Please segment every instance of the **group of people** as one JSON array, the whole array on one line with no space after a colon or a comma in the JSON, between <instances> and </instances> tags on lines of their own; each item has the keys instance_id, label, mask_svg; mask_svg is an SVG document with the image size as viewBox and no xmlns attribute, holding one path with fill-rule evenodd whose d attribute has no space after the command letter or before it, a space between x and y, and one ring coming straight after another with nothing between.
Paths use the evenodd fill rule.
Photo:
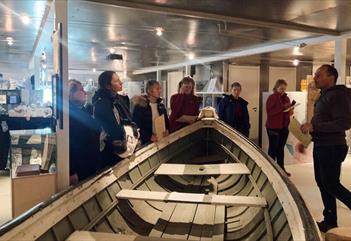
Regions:
<instances>
[{"instance_id":1,"label":"group of people","mask_svg":"<svg viewBox=\"0 0 351 241\"><path fill-rule=\"evenodd\" d=\"M192 123L192 119L188 122L179 120L183 115L198 116L200 105L200 99L194 95L195 81L190 77L186 77L181 80L179 84L178 93L172 96L170 101L171 109L171 113L169 117L166 108L161 97L161 86L159 82L152 80L147 82L146 87L146 94L133 97L131 104L127 96L119 95L118 92L122 91L122 82L117 74L113 71L105 71L99 76L98 81L99 87L92 99L92 108L86 108L86 94L81 83L76 80L69 80L69 90L70 116L69 120L70 130L70 184L74 184L94 174L99 170L114 165L123 158L118 155L126 151L127 145L125 126L131 126L133 129L133 135L140 140L142 145L158 141L160 137L156 135L155 119L163 116L165 125L165 129L162 133L163 137Z\"/></svg>"},{"instance_id":2,"label":"group of people","mask_svg":"<svg viewBox=\"0 0 351 241\"><path fill-rule=\"evenodd\" d=\"M163 115L165 126L163 137L183 127L192 123L195 119L189 119L188 123L178 120L184 115L196 116L199 114L200 100L194 93L195 81L190 77L186 77L181 80L178 87L178 93L172 96L170 100L171 113L168 117L166 108L161 97L161 86L159 82L153 80L147 82L145 95L133 97L132 102L133 109L131 112L129 98L118 94L122 89L122 83L118 75L112 71L105 71L98 77L99 87L93 98L92 112L85 108L86 94L80 82L72 79L69 83L70 115L70 182L73 184L93 174L99 169L116 164L121 158L115 153L123 152L125 148L125 132L122 126L127 125L133 126L135 136L139 138L142 144L146 144L159 141L155 131L155 119ZM351 209L351 192L340 183L340 177L341 165L345 158L348 150L345 138L345 131L351 127L351 90L342 85L336 85L338 74L336 69L330 65L322 65L315 74L314 78L316 85L321 91L320 97L315 104L314 115L312 121L301 126L301 132L312 134L314 145L313 154L315 179L320 190L324 207L324 220L318 223L320 230L324 232L337 226L336 197ZM286 93L287 83L284 79L278 79L275 84L273 92L268 98L266 104L267 119L266 126L269 142L268 154L282 169L289 176L291 175L284 169L284 149L289 133L288 127L295 102L290 100ZM248 104L240 95L242 89L240 83L234 82L231 86L231 93L223 97L218 106L218 114L220 119L247 137L249 137L250 126Z\"/></svg>"},{"instance_id":3,"label":"group of people","mask_svg":"<svg viewBox=\"0 0 351 241\"><path fill-rule=\"evenodd\" d=\"M288 136L289 132L288 128L292 111L285 111L294 104L290 102L289 98L285 92L288 83L282 79L277 80L273 89L273 93L268 98L266 104L267 119L266 126L269 142L268 154L273 160L277 161L277 163L288 176L291 175L285 170L284 163L284 149ZM218 111L219 119L223 121L247 137L249 137L250 125L248 106L248 102L242 98L240 96L242 89L240 83L234 82L231 86L231 95L224 95L218 106Z\"/></svg>"},{"instance_id":4,"label":"group of people","mask_svg":"<svg viewBox=\"0 0 351 241\"><path fill-rule=\"evenodd\" d=\"M351 90L344 85L336 85L338 77L338 72L333 66L325 64L318 68L314 76L314 81L317 88L320 89L320 96L317 100L314 106L314 114L311 123L306 123L301 126L301 131L305 134L311 134L313 143L313 152L314 174L317 185L320 191L324 207L323 214L324 218L322 222L317 222L320 231L325 232L332 228L337 227L337 217L336 198L343 202L351 210L351 192L340 183L340 178L341 166L346 157L349 148L346 143L345 136L345 131L351 128ZM295 103L290 100L285 92L287 85L286 80L278 80L275 85L273 94L269 96L266 104L267 116L266 126L269 139L269 148L268 153L282 168L289 177L290 173L286 172L284 166L284 148L289 132L288 128L293 109Z\"/></svg>"},{"instance_id":5,"label":"group of people","mask_svg":"<svg viewBox=\"0 0 351 241\"><path fill-rule=\"evenodd\" d=\"M318 68L314 76L315 85L320 91L320 95L315 104L313 117L310 123L306 123L301 126L301 131L306 134L311 134L314 143L313 150L314 172L315 179L321 194L322 200L324 207L323 214L324 218L322 222L317 222L320 231L325 232L332 228L337 227L337 217L336 198L343 202L351 210L351 192L340 183L340 175L342 163L345 159L349 148L346 143L345 136L345 131L351 128L351 90L344 85L336 85L338 77L338 72L333 66L325 64ZM268 97L266 104L266 109L267 115L266 126L269 142L268 154L282 169L288 176L292 175L284 169L284 148L286 144L289 132L290 117L293 113L295 101L291 102L286 92L287 82L282 79L277 80L273 89L273 93ZM248 136L250 127L246 101L239 97L241 91L241 87L239 83L233 83L231 87L232 94L224 97L219 105L219 117L228 124L239 131L246 136Z\"/></svg>"}]
</instances>

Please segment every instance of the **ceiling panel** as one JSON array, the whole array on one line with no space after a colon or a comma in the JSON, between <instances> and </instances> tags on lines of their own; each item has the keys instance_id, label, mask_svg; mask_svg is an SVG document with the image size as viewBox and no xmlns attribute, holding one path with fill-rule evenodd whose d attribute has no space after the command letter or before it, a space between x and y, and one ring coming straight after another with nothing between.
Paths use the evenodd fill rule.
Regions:
<instances>
[{"instance_id":1,"label":"ceiling panel","mask_svg":"<svg viewBox=\"0 0 351 241\"><path fill-rule=\"evenodd\" d=\"M14 1L8 0L2 0L0 3L0 60L4 61L7 58L11 59L13 53L19 54L23 54L24 58L27 62L29 61L28 57L32 51L34 43L46 5L46 1L39 1L18 0ZM31 23L27 25L23 24L20 17L23 13L31 18ZM9 37L13 38L14 44L10 47L5 39Z\"/></svg>"},{"instance_id":2,"label":"ceiling panel","mask_svg":"<svg viewBox=\"0 0 351 241\"><path fill-rule=\"evenodd\" d=\"M163 13L156 13L135 9L101 4L97 1L70 0L68 7L68 27L69 65L70 69L90 70L94 67L98 70L111 69L119 71L132 71L138 68L182 62L188 60L188 55L191 51L197 57L203 57L221 53L231 50L238 50L264 43L274 43L294 39L316 36L314 33L292 30L288 28L273 28L252 26L214 19L210 20L186 17L167 12ZM257 19L261 19L265 21L288 21L323 28L336 29L342 31L351 29L351 0L273 0L267 1L255 0L132 0L127 2L150 4L160 6L198 11L200 15L205 12L228 16ZM10 64L17 62L27 67L47 1L39 0L2 0L0 4L0 64ZM305 56L296 56L303 61L333 59L334 44L323 44L315 46L306 46L302 51ZM300 43L291 42L291 49L251 57L239 58L243 61L257 63L262 59L279 60L284 59L288 61L297 57L292 54L292 48ZM51 45L51 35L53 23L53 10L48 18L38 53L46 48L49 68L52 62ZM107 61L106 57L113 46L115 52L123 55L124 61ZM24 25L16 14L27 13L33 21L30 25ZM156 36L155 27L161 27L165 30L162 37ZM14 37L15 42L14 46L8 46L6 40L8 36ZM104 2L119 2L113 0Z\"/></svg>"}]
</instances>

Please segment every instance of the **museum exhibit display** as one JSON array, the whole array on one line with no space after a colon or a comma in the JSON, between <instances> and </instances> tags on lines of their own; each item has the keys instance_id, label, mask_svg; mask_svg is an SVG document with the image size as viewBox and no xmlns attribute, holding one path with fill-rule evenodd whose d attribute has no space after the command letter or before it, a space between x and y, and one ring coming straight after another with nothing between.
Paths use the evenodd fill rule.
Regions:
<instances>
[{"instance_id":1,"label":"museum exhibit display","mask_svg":"<svg viewBox=\"0 0 351 241\"><path fill-rule=\"evenodd\" d=\"M126 240L136 238L143 240L174 240L179 239L240 240L321 240L318 229L302 198L293 184L276 164L252 142L248 140L225 124L213 117L213 111L200 113L201 120L166 137L156 144L151 144L139 150L133 155L100 174L63 192L56 194L48 200L37 205L19 217L1 227L0 232L0 240L98 240L108 237L112 240Z\"/></svg>"}]
</instances>

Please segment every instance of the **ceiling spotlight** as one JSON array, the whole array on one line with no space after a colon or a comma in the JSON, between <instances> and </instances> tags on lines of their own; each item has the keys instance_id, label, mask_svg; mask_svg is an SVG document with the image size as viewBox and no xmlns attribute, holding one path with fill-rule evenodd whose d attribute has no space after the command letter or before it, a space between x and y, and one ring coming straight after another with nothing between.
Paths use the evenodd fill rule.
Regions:
<instances>
[{"instance_id":1,"label":"ceiling spotlight","mask_svg":"<svg viewBox=\"0 0 351 241\"><path fill-rule=\"evenodd\" d=\"M95 73L96 72L96 68L94 68L91 70Z\"/></svg>"},{"instance_id":2,"label":"ceiling spotlight","mask_svg":"<svg viewBox=\"0 0 351 241\"><path fill-rule=\"evenodd\" d=\"M189 60L193 60L195 58L195 54L192 52L188 54L188 58Z\"/></svg>"},{"instance_id":3,"label":"ceiling spotlight","mask_svg":"<svg viewBox=\"0 0 351 241\"><path fill-rule=\"evenodd\" d=\"M13 41L15 40L11 37L7 37L6 40L8 45L11 46L15 43Z\"/></svg>"},{"instance_id":4,"label":"ceiling spotlight","mask_svg":"<svg viewBox=\"0 0 351 241\"><path fill-rule=\"evenodd\" d=\"M156 35L158 36L162 36L164 29L160 27L158 27L154 30L156 30Z\"/></svg>"},{"instance_id":5,"label":"ceiling spotlight","mask_svg":"<svg viewBox=\"0 0 351 241\"><path fill-rule=\"evenodd\" d=\"M31 21L30 17L26 15L23 15L20 17L23 24L28 25Z\"/></svg>"},{"instance_id":6,"label":"ceiling spotlight","mask_svg":"<svg viewBox=\"0 0 351 241\"><path fill-rule=\"evenodd\" d=\"M115 53L115 49L114 48L110 48L109 51L111 54Z\"/></svg>"},{"instance_id":7,"label":"ceiling spotlight","mask_svg":"<svg viewBox=\"0 0 351 241\"><path fill-rule=\"evenodd\" d=\"M300 65L299 64L299 60L298 59L294 59L293 61L293 65L296 66Z\"/></svg>"},{"instance_id":8,"label":"ceiling spotlight","mask_svg":"<svg viewBox=\"0 0 351 241\"><path fill-rule=\"evenodd\" d=\"M303 54L304 53L300 52L300 47L297 46L293 48L293 55L298 56L302 56Z\"/></svg>"}]
</instances>

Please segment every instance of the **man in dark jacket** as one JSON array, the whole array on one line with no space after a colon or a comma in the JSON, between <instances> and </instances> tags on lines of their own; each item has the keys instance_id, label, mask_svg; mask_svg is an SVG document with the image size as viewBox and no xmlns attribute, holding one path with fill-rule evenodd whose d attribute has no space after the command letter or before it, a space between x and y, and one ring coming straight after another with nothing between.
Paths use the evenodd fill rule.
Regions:
<instances>
[{"instance_id":1,"label":"man in dark jacket","mask_svg":"<svg viewBox=\"0 0 351 241\"><path fill-rule=\"evenodd\" d=\"M333 227L337 227L337 221L336 198L343 202L351 210L351 192L344 187L340 182L340 177L341 165L345 158L348 151L345 138L345 131L351 127L351 90L342 85L336 85L336 81L338 77L337 71L333 66L327 65L322 65L316 72L314 78L316 86L322 91L320 97L315 104L314 115L311 122L302 125L301 129L304 133L311 132L314 144L313 152L315 179L320 190L324 208L323 214L325 220L317 223L321 232L326 232Z\"/></svg>"},{"instance_id":2,"label":"man in dark jacket","mask_svg":"<svg viewBox=\"0 0 351 241\"><path fill-rule=\"evenodd\" d=\"M234 82L231 86L231 95L224 95L224 98L219 102L218 109L219 119L223 121L249 138L249 131L250 127L249 118L248 107L247 109L248 102L239 96L241 92L241 86L238 82Z\"/></svg>"}]
</instances>

